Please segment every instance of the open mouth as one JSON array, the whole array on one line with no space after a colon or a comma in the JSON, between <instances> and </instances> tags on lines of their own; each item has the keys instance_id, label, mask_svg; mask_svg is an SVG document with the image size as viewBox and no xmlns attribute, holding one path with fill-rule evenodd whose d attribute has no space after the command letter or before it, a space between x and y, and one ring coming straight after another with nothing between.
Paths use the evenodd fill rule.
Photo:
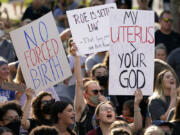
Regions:
<instances>
[{"instance_id":1,"label":"open mouth","mask_svg":"<svg viewBox=\"0 0 180 135\"><path fill-rule=\"evenodd\" d=\"M71 117L71 118L73 121L75 117Z\"/></svg>"},{"instance_id":2,"label":"open mouth","mask_svg":"<svg viewBox=\"0 0 180 135\"><path fill-rule=\"evenodd\" d=\"M107 118L112 118L112 114L107 114Z\"/></svg>"},{"instance_id":3,"label":"open mouth","mask_svg":"<svg viewBox=\"0 0 180 135\"><path fill-rule=\"evenodd\" d=\"M172 85L176 83L173 81L170 82L171 86Z\"/></svg>"}]
</instances>

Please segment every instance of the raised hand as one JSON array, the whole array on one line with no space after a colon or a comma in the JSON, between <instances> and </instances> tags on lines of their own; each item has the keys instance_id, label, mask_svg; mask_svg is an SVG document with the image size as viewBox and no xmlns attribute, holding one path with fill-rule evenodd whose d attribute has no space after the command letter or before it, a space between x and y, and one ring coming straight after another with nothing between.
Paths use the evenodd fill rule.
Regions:
<instances>
[{"instance_id":1,"label":"raised hand","mask_svg":"<svg viewBox=\"0 0 180 135\"><path fill-rule=\"evenodd\" d=\"M32 99L32 98L35 93L35 91L33 89L29 88L27 88L25 92L25 93L27 97L27 99L30 99L28 100Z\"/></svg>"},{"instance_id":2,"label":"raised hand","mask_svg":"<svg viewBox=\"0 0 180 135\"><path fill-rule=\"evenodd\" d=\"M134 104L139 106L140 102L142 101L143 97L141 89L137 89L134 93L135 99L134 100Z\"/></svg>"}]
</instances>

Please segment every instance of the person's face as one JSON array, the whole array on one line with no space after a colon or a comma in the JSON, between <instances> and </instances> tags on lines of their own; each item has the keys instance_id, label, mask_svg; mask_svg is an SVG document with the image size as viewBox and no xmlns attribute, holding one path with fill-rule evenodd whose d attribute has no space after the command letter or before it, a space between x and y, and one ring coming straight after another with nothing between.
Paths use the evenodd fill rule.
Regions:
<instances>
[{"instance_id":1,"label":"person's face","mask_svg":"<svg viewBox=\"0 0 180 135\"><path fill-rule=\"evenodd\" d=\"M95 96L100 95L98 96L103 95L103 90L101 90L101 87L95 82L93 82L89 84L88 87L87 92L86 93L90 96Z\"/></svg>"},{"instance_id":2,"label":"person's face","mask_svg":"<svg viewBox=\"0 0 180 135\"><path fill-rule=\"evenodd\" d=\"M20 120L20 118L18 114L15 110L8 110L6 114L4 115L2 119L3 121L3 125L7 125L8 124L14 120Z\"/></svg>"},{"instance_id":3,"label":"person's face","mask_svg":"<svg viewBox=\"0 0 180 135\"><path fill-rule=\"evenodd\" d=\"M172 24L173 18L171 14L169 14L165 13L160 21L161 29L165 31L170 32L172 29Z\"/></svg>"},{"instance_id":4,"label":"person's face","mask_svg":"<svg viewBox=\"0 0 180 135\"><path fill-rule=\"evenodd\" d=\"M45 104L49 101L53 100L54 99L50 96L44 96L41 100L41 110Z\"/></svg>"},{"instance_id":5,"label":"person's face","mask_svg":"<svg viewBox=\"0 0 180 135\"><path fill-rule=\"evenodd\" d=\"M99 119L100 122L105 123L111 124L112 123L115 121L115 111L113 107L111 106L113 105L108 104L105 104L101 105L99 109L99 113L97 117L96 115L97 119Z\"/></svg>"},{"instance_id":6,"label":"person's face","mask_svg":"<svg viewBox=\"0 0 180 135\"><path fill-rule=\"evenodd\" d=\"M0 66L0 79L3 80L7 80L9 73L9 69L8 64L2 64L4 65Z\"/></svg>"},{"instance_id":7,"label":"person's face","mask_svg":"<svg viewBox=\"0 0 180 135\"><path fill-rule=\"evenodd\" d=\"M64 112L60 113L60 120L61 120L69 126L74 124L75 113L73 109L73 107L70 103L63 111Z\"/></svg>"},{"instance_id":8,"label":"person's face","mask_svg":"<svg viewBox=\"0 0 180 135\"><path fill-rule=\"evenodd\" d=\"M176 85L176 80L173 74L169 71L170 72L166 72L163 77L163 85L165 89L171 89L172 86Z\"/></svg>"},{"instance_id":9,"label":"person's face","mask_svg":"<svg viewBox=\"0 0 180 135\"><path fill-rule=\"evenodd\" d=\"M138 4L140 9L147 9L148 5L148 2L150 1L146 0L138 0Z\"/></svg>"},{"instance_id":10,"label":"person's face","mask_svg":"<svg viewBox=\"0 0 180 135\"><path fill-rule=\"evenodd\" d=\"M95 77L98 76L103 76L108 74L107 71L107 69L103 67L99 67L101 68L97 68L94 73Z\"/></svg>"},{"instance_id":11,"label":"person's face","mask_svg":"<svg viewBox=\"0 0 180 135\"><path fill-rule=\"evenodd\" d=\"M155 58L158 59L165 61L166 61L166 59L167 55L165 50L163 49L157 49L155 54Z\"/></svg>"},{"instance_id":12,"label":"person's face","mask_svg":"<svg viewBox=\"0 0 180 135\"><path fill-rule=\"evenodd\" d=\"M4 132L0 135L14 135L10 132Z\"/></svg>"},{"instance_id":13,"label":"person's face","mask_svg":"<svg viewBox=\"0 0 180 135\"><path fill-rule=\"evenodd\" d=\"M122 109L123 116L130 116L130 112L129 108L125 105L123 105L123 111Z\"/></svg>"}]
</instances>

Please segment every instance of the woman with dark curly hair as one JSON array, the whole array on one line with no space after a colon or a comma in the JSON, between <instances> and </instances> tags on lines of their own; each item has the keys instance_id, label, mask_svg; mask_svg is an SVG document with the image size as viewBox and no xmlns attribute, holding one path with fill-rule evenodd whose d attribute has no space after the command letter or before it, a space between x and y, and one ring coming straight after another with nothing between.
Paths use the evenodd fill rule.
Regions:
<instances>
[{"instance_id":1,"label":"woman with dark curly hair","mask_svg":"<svg viewBox=\"0 0 180 135\"><path fill-rule=\"evenodd\" d=\"M14 135L11 129L10 129L6 127L0 127L0 135Z\"/></svg>"},{"instance_id":2,"label":"woman with dark curly hair","mask_svg":"<svg viewBox=\"0 0 180 135\"><path fill-rule=\"evenodd\" d=\"M6 127L12 130L15 135L19 135L20 128L21 124L21 120L23 113L22 109L21 111L21 106L14 101L10 101L8 102L7 102L3 104L2 105L0 109L0 119L2 126Z\"/></svg>"},{"instance_id":3,"label":"woman with dark curly hair","mask_svg":"<svg viewBox=\"0 0 180 135\"><path fill-rule=\"evenodd\" d=\"M58 135L59 134L57 130L53 127L47 126L39 126L35 128L34 128L29 135Z\"/></svg>"},{"instance_id":4,"label":"woman with dark curly hair","mask_svg":"<svg viewBox=\"0 0 180 135\"><path fill-rule=\"evenodd\" d=\"M75 131L74 133L70 128L74 123L75 114L72 104L68 102L62 101L58 101L54 103L51 109L52 109L51 114L51 118L53 122L54 128L55 126L57 130L58 128L59 134L74 135L75 135Z\"/></svg>"},{"instance_id":5,"label":"woman with dark curly hair","mask_svg":"<svg viewBox=\"0 0 180 135\"><path fill-rule=\"evenodd\" d=\"M22 120L22 127L30 132L33 128L34 128L41 125L51 125L50 118L51 109L50 109L52 105L55 101L55 100L50 93L46 92L42 92L33 99L32 104L32 118L30 119L28 119L28 114L30 110L32 97L34 93L35 92L31 89L30 89L26 91L27 100L23 110L24 112L24 114Z\"/></svg>"}]
</instances>

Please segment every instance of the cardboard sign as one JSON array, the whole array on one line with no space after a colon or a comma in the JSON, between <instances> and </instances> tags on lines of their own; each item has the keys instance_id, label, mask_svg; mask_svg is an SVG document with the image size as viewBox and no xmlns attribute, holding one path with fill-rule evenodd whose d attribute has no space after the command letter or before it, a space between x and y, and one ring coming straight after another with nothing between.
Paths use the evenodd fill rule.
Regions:
<instances>
[{"instance_id":1,"label":"cardboard sign","mask_svg":"<svg viewBox=\"0 0 180 135\"><path fill-rule=\"evenodd\" d=\"M13 42L16 53L20 62L20 64L25 81L28 88L30 87L36 91L45 89L50 87L58 83L71 76L71 70L68 63L61 40L60 40L56 25L56 24L53 17L51 12L27 25L15 30L9 33Z\"/></svg>"},{"instance_id":2,"label":"cardboard sign","mask_svg":"<svg viewBox=\"0 0 180 135\"><path fill-rule=\"evenodd\" d=\"M116 9L116 4L112 3L114 4L107 4L105 5L92 7L67 11L68 20L70 25L70 27L74 42L75 42L78 48L78 54L82 54L81 55L85 54L89 54L97 52L105 51L109 50L110 37L109 34L109 14L112 10Z\"/></svg>"},{"instance_id":3,"label":"cardboard sign","mask_svg":"<svg viewBox=\"0 0 180 135\"><path fill-rule=\"evenodd\" d=\"M25 85L21 85L16 83L10 82L4 82L1 84L1 88L7 90L12 90L25 92L26 86Z\"/></svg>"},{"instance_id":4,"label":"cardboard sign","mask_svg":"<svg viewBox=\"0 0 180 135\"><path fill-rule=\"evenodd\" d=\"M129 10L117 10L111 12L110 17L110 33L111 39L110 58L110 62L109 95L133 95L135 90L139 87L142 91L143 95L150 95L153 93L154 71L154 41L155 43L154 34L154 11Z\"/></svg>"}]
</instances>

